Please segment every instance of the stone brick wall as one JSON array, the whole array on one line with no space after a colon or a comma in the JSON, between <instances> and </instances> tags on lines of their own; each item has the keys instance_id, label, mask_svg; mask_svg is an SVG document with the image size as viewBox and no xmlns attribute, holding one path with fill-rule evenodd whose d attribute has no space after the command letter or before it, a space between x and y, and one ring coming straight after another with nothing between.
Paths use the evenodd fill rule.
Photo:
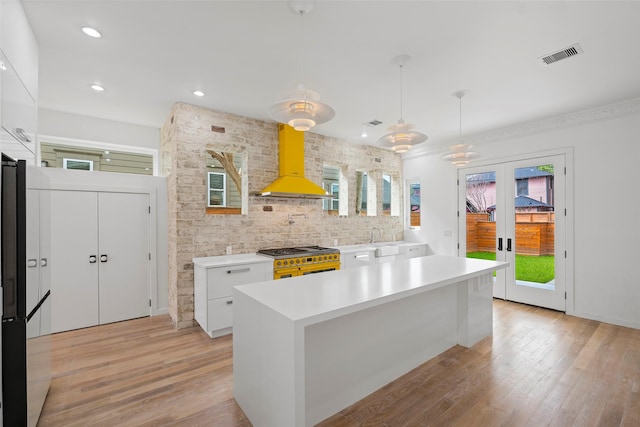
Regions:
<instances>
[{"instance_id":1,"label":"stone brick wall","mask_svg":"<svg viewBox=\"0 0 640 427\"><path fill-rule=\"evenodd\" d=\"M193 326L193 257L224 255L227 246L232 246L233 253L250 253L263 248L308 245L332 246L337 239L339 245L357 244L369 241L372 227L381 229L383 240L400 240L403 236L403 201L400 197L400 216L382 216L382 173L391 174L393 179L402 184L402 161L399 155L384 149L352 143L311 133L305 134L305 175L314 182L321 184L323 164L339 167L348 179L349 197L348 216L331 216L322 210L322 200L265 198L255 195L278 176L278 139L277 124L214 111L182 103L176 103L161 130L161 168L163 175L167 177L169 232L169 312L177 328ZM247 154L247 166L249 202L247 215L228 215L206 214L206 149ZM355 170L365 170L377 184L377 217L360 217L355 214ZM289 224L288 214L305 214L295 218L295 224ZM224 133L212 131L212 126L224 129ZM264 211L265 206L271 207L271 211Z\"/></svg>"}]
</instances>

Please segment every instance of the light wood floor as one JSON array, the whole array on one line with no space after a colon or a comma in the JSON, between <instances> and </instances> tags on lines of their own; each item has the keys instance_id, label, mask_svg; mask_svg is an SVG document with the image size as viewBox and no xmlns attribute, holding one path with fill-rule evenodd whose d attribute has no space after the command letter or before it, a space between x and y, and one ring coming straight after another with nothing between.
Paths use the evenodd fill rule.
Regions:
<instances>
[{"instance_id":1,"label":"light wood floor","mask_svg":"<svg viewBox=\"0 0 640 427\"><path fill-rule=\"evenodd\" d=\"M471 348L454 347L323 422L323 426L640 426L640 331L567 316L561 313L502 301L494 301L494 335ZM158 316L53 335L54 357L54 376L39 426L251 426L232 396L232 336L211 340L198 328L173 330L169 316Z\"/></svg>"}]
</instances>

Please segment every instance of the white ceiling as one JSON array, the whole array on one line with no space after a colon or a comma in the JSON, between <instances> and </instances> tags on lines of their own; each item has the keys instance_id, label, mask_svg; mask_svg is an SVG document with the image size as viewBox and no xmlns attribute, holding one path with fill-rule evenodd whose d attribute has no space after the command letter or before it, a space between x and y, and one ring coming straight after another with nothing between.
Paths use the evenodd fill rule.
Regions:
<instances>
[{"instance_id":1,"label":"white ceiling","mask_svg":"<svg viewBox=\"0 0 640 427\"><path fill-rule=\"evenodd\" d=\"M400 70L389 62L397 54L409 54L413 59L404 67L404 119L429 136L429 142L454 141L459 131L459 104L451 94L462 88L470 91L463 100L462 133L468 135L640 96L640 2L604 1L502 1L317 1L312 12L304 17L304 83L337 111L335 118L311 131L357 142L375 143L400 116ZM285 1L117 1L21 0L40 46L40 107L159 128L175 102L179 101L268 121L267 107L283 98L300 83L300 18L290 12ZM576 43L581 45L585 53L546 67L539 58ZM360 138L362 124L376 118L384 123L370 130L367 140ZM102 31L102 39L90 39L79 30L87 24ZM107 89L102 93L95 92L88 86L96 81ZM201 99L191 93L198 88L207 94Z\"/></svg>"}]
</instances>

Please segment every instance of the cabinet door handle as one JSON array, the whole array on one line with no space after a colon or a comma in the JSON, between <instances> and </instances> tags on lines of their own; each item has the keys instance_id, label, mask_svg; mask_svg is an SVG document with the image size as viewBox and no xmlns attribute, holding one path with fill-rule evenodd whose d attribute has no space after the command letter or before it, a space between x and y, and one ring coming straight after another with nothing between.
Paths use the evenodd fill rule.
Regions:
<instances>
[{"instance_id":1,"label":"cabinet door handle","mask_svg":"<svg viewBox=\"0 0 640 427\"><path fill-rule=\"evenodd\" d=\"M501 238L498 238L498 245L497 249L498 251L502 251L503 249L503 238L499 237Z\"/></svg>"},{"instance_id":2,"label":"cabinet door handle","mask_svg":"<svg viewBox=\"0 0 640 427\"><path fill-rule=\"evenodd\" d=\"M101 256L100 254L100 260L103 264L104 263L108 261L108 258L106 254L102 254Z\"/></svg>"},{"instance_id":3,"label":"cabinet door handle","mask_svg":"<svg viewBox=\"0 0 640 427\"><path fill-rule=\"evenodd\" d=\"M40 264L42 267L46 267L48 264L48 262L47 258L41 258L40 263Z\"/></svg>"},{"instance_id":4,"label":"cabinet door handle","mask_svg":"<svg viewBox=\"0 0 640 427\"><path fill-rule=\"evenodd\" d=\"M511 243L512 239L510 238L508 238L507 241L507 245L506 250L510 252L511 252L512 248L512 244Z\"/></svg>"},{"instance_id":5,"label":"cabinet door handle","mask_svg":"<svg viewBox=\"0 0 640 427\"><path fill-rule=\"evenodd\" d=\"M225 304L230 305L234 303L232 302L234 301L230 300L225 302L227 303Z\"/></svg>"},{"instance_id":6,"label":"cabinet door handle","mask_svg":"<svg viewBox=\"0 0 640 427\"><path fill-rule=\"evenodd\" d=\"M95 255L90 255L89 258L89 263L96 263L97 261L97 256Z\"/></svg>"},{"instance_id":7,"label":"cabinet door handle","mask_svg":"<svg viewBox=\"0 0 640 427\"><path fill-rule=\"evenodd\" d=\"M227 270L227 274L240 273L249 272L250 270L250 268L241 268L243 269Z\"/></svg>"},{"instance_id":8,"label":"cabinet door handle","mask_svg":"<svg viewBox=\"0 0 640 427\"><path fill-rule=\"evenodd\" d=\"M37 259L28 259L27 264L28 268L33 268L37 266Z\"/></svg>"}]
</instances>

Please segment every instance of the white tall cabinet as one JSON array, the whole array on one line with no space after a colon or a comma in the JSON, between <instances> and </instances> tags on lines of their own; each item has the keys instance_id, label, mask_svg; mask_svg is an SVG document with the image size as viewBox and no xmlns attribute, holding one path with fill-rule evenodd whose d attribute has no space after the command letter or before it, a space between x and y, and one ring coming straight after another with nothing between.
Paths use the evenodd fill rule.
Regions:
<instances>
[{"instance_id":1,"label":"white tall cabinet","mask_svg":"<svg viewBox=\"0 0 640 427\"><path fill-rule=\"evenodd\" d=\"M40 190L49 192L50 246L51 258L49 262L52 298L52 332L58 332L150 315L149 194L78 191Z\"/></svg>"}]
</instances>

